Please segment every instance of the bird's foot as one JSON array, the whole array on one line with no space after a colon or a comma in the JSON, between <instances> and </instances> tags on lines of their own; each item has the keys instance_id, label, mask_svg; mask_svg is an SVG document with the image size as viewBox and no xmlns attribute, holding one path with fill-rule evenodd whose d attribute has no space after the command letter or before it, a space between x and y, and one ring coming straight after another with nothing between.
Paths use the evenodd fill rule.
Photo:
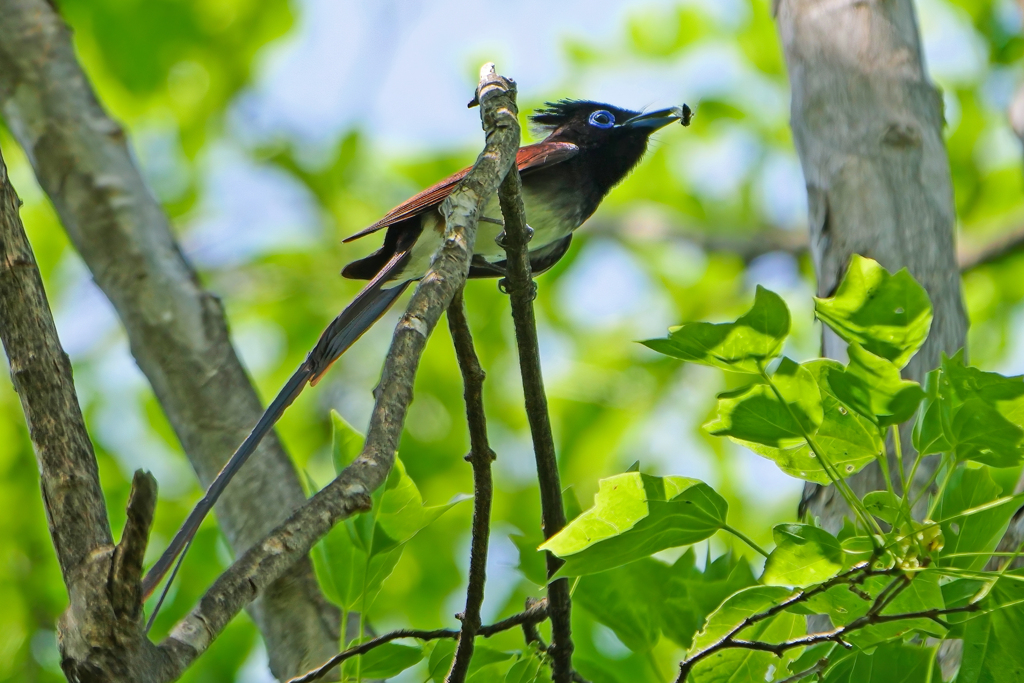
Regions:
<instances>
[{"instance_id":1,"label":"bird's foot","mask_svg":"<svg viewBox=\"0 0 1024 683\"><path fill-rule=\"evenodd\" d=\"M537 297L538 289L536 282L531 278L528 285L528 296L530 301L534 301ZM499 279L497 284L500 292L507 295L510 294L508 278L504 277Z\"/></svg>"},{"instance_id":2,"label":"bird's foot","mask_svg":"<svg viewBox=\"0 0 1024 683\"><path fill-rule=\"evenodd\" d=\"M502 230L495 238L496 244L503 249L506 249L507 237L505 230ZM525 226L526 235L525 242L528 243L532 240L535 232L529 225Z\"/></svg>"}]
</instances>

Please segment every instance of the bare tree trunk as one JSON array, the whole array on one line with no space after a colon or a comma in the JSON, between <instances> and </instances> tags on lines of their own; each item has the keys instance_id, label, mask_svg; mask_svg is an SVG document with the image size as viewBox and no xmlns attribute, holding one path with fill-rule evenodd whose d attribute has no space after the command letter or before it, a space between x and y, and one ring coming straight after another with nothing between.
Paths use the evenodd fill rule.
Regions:
<instances>
[{"instance_id":1,"label":"bare tree trunk","mask_svg":"<svg viewBox=\"0 0 1024 683\"><path fill-rule=\"evenodd\" d=\"M893 272L904 267L927 289L935 312L931 335L904 371L905 377L918 380L939 363L941 352L951 354L965 345L967 322L956 258L955 215L949 164L942 134L943 120L941 96L926 74L912 0L864 0L857 2L826 2L822 0L776 0L776 15L792 87L791 126L807 184L811 249L817 272L819 296L832 294L854 252L873 258ZM806 486L804 504L830 531L837 531L848 508L831 487ZM874 464L850 479L857 493L885 488L878 466ZM845 360L845 343L827 330L823 340L823 355ZM909 427L900 430L906 455L912 457ZM919 468L919 482L931 474L930 461Z\"/></svg>"},{"instance_id":2,"label":"bare tree trunk","mask_svg":"<svg viewBox=\"0 0 1024 683\"><path fill-rule=\"evenodd\" d=\"M203 485L208 484L262 413L262 406L229 340L226 321L219 299L204 289L173 238L167 218L137 170L122 128L104 112L76 60L68 29L48 0L0 0L0 113L25 152L70 237L125 326L136 361L145 374ZM339 612L322 597L308 559L303 558L248 608L264 636L273 673L283 679L305 671L337 651ZM217 506L218 518L238 556L272 530L306 500L291 462L277 438L270 437L235 480Z\"/></svg>"}]
</instances>

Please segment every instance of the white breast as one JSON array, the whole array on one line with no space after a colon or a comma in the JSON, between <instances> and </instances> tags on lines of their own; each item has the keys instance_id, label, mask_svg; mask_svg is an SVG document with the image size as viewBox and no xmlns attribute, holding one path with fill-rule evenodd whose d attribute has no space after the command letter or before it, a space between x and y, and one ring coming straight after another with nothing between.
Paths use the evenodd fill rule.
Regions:
<instances>
[{"instance_id":1,"label":"white breast","mask_svg":"<svg viewBox=\"0 0 1024 683\"><path fill-rule=\"evenodd\" d=\"M524 189L523 195L528 224L535 232L529 244L532 252L564 238L579 226L579 221L572 218L567 220L565 211L558 211L551 208L551 203L538 201L536 197ZM429 268L433 257L443 240L442 218L438 209L425 213L422 218L423 226L420 236L410 253L410 260L392 282L397 283L421 278ZM503 220L496 194L486 205L483 215L489 220L480 220L473 253L489 262L497 262L505 259L505 253L495 240L504 227L496 222Z\"/></svg>"},{"instance_id":2,"label":"white breast","mask_svg":"<svg viewBox=\"0 0 1024 683\"><path fill-rule=\"evenodd\" d=\"M524 189L523 195L528 225L535 231L529 246L532 252L564 238L579 226L579 222L575 220L566 220L566 214L552 209L550 202L543 202ZM480 221L474 252L489 262L505 260L505 251L494 241L504 227L489 221ZM498 221L502 220L499 202L496 195L487 204L484 214L487 218Z\"/></svg>"}]
</instances>

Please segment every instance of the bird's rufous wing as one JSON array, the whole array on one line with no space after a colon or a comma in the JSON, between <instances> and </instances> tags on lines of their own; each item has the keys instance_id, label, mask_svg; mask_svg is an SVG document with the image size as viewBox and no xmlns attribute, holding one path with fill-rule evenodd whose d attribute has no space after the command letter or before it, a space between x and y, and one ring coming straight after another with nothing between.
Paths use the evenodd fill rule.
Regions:
<instances>
[{"instance_id":1,"label":"bird's rufous wing","mask_svg":"<svg viewBox=\"0 0 1024 683\"><path fill-rule=\"evenodd\" d=\"M347 243L422 213L437 206L447 197L471 169L466 168L427 188L391 210L382 218L372 225L343 240ZM517 166L521 174L560 163L579 153L579 147L571 143L552 141L544 141L520 148L517 154Z\"/></svg>"}]
</instances>

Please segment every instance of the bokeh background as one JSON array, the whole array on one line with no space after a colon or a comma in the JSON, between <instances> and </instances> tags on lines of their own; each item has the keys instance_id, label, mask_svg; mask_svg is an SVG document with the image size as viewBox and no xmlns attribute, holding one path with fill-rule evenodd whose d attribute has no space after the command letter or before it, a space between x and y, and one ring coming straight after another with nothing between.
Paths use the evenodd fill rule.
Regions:
<instances>
[{"instance_id":1,"label":"bokeh background","mask_svg":"<svg viewBox=\"0 0 1024 683\"><path fill-rule=\"evenodd\" d=\"M703 478L729 499L732 523L764 543L771 522L793 517L802 484L781 474L770 462L700 432L717 392L727 388L721 372L676 363L635 344L685 320L730 318L745 309L757 283L781 293L793 310L795 335L787 352L800 360L816 355L819 330L812 318L813 271L806 257L779 250L752 258L702 248L709 239L747 243L771 236L797 242L806 230L805 191L788 124L789 86L768 0L526 0L514 3L479 0L59 0L82 62L105 106L127 126L140 164L206 285L223 298L237 348L265 399L272 396L359 285L339 278L340 267L377 247L375 237L344 246L340 242L410 194L471 162L482 143L478 112L466 108L482 61L517 79L523 116L546 100L577 96L634 108L687 103L697 111L692 127L660 131L643 164L603 205L556 268L541 278L538 304L543 360L564 481L586 506L600 479L639 462L645 472ZM116 535L120 532L131 473L140 466L154 472L162 490L152 548L161 549L200 493L189 465L133 359L117 319L68 241L19 148L0 126L0 139L48 291L97 451ZM928 70L942 90L962 243L979 244L1024 223L1024 156L1004 112L1024 77L1021 7L1013 0L920 0L916 3ZM46 528L34 460L17 397L6 380L0 389L0 681L62 681L53 628L67 600ZM518 609L537 589L522 576L510 534L539 533L539 503L507 300L490 280L468 286L469 315L488 376L486 390L497 482L485 622ZM459 378L447 332L440 326L427 351L400 453L431 505L472 490ZM451 626L464 601L470 506L461 504L413 540L369 615L375 628ZM305 392L278 429L297 466L322 485L330 478L330 409L363 429L395 315L361 339L316 389ZM972 362L1007 373L1024 372L1024 257L974 270L966 280ZM183 681L271 681L257 631L243 613ZM183 614L232 558L214 523L205 524L156 627L157 636ZM660 679L607 630L580 614L577 651L635 676ZM728 542L714 540L711 555L729 551Z\"/></svg>"}]
</instances>

